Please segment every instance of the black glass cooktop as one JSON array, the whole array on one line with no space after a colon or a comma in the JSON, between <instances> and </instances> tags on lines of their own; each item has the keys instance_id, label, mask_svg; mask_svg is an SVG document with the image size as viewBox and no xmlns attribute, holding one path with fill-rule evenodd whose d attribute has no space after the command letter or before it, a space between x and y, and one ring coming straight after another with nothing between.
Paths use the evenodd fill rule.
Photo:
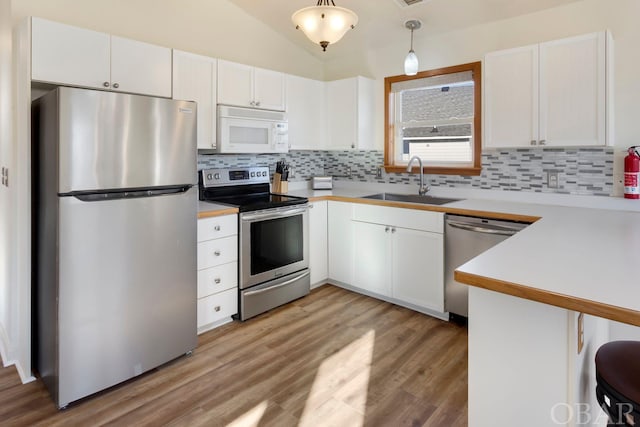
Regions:
<instances>
[{"instance_id":1,"label":"black glass cooktop","mask_svg":"<svg viewBox=\"0 0 640 427\"><path fill-rule=\"evenodd\" d=\"M231 205L232 206L238 207L240 212L246 212L293 205L304 204L309 200L305 198L267 193L260 193L262 194L257 194L237 196L231 196L207 198L205 201Z\"/></svg>"}]
</instances>

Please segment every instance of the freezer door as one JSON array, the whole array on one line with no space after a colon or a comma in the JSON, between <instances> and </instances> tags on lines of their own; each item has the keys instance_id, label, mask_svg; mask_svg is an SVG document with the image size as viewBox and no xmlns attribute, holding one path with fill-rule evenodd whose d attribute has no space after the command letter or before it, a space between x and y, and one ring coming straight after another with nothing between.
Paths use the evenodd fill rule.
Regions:
<instances>
[{"instance_id":1,"label":"freezer door","mask_svg":"<svg viewBox=\"0 0 640 427\"><path fill-rule=\"evenodd\" d=\"M196 116L196 104L192 102L83 89L62 87L57 89L59 161L58 177L59 183L58 193L127 188L139 188L197 183Z\"/></svg>"},{"instance_id":2,"label":"freezer door","mask_svg":"<svg viewBox=\"0 0 640 427\"><path fill-rule=\"evenodd\" d=\"M87 202L71 197L59 197L59 231L58 328L59 388L58 402L60 406L121 382L184 354L196 347L197 233L197 189L193 188L184 193L154 197Z\"/></svg>"}]
</instances>

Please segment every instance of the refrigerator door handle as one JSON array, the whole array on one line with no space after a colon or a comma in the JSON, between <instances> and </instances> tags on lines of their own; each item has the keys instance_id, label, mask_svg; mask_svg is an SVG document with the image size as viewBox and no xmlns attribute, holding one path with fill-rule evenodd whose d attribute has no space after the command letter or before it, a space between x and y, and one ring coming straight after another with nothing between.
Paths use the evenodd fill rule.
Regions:
<instances>
[{"instance_id":1,"label":"refrigerator door handle","mask_svg":"<svg viewBox=\"0 0 640 427\"><path fill-rule=\"evenodd\" d=\"M75 192L63 194L59 196L71 196L85 202L109 201L111 200L150 197L183 193L189 190L194 185L190 184L184 185L166 187L160 187L144 189L130 189L115 191L91 192Z\"/></svg>"}]
</instances>

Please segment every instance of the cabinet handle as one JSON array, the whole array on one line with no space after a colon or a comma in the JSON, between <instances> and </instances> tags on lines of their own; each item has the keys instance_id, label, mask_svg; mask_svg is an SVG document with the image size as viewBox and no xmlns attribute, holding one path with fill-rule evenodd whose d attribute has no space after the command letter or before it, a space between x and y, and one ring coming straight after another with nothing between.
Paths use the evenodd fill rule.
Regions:
<instances>
[{"instance_id":1,"label":"cabinet handle","mask_svg":"<svg viewBox=\"0 0 640 427\"><path fill-rule=\"evenodd\" d=\"M391 229L391 232L394 233L396 232L396 228L395 227Z\"/></svg>"},{"instance_id":2,"label":"cabinet handle","mask_svg":"<svg viewBox=\"0 0 640 427\"><path fill-rule=\"evenodd\" d=\"M215 278L217 279L214 279L215 284L220 284L221 280L220 278Z\"/></svg>"},{"instance_id":3,"label":"cabinet handle","mask_svg":"<svg viewBox=\"0 0 640 427\"><path fill-rule=\"evenodd\" d=\"M215 312L219 312L221 309L221 307L219 306L215 306L214 309Z\"/></svg>"},{"instance_id":4,"label":"cabinet handle","mask_svg":"<svg viewBox=\"0 0 640 427\"><path fill-rule=\"evenodd\" d=\"M390 228L391 227L385 227L385 232L389 232Z\"/></svg>"},{"instance_id":5,"label":"cabinet handle","mask_svg":"<svg viewBox=\"0 0 640 427\"><path fill-rule=\"evenodd\" d=\"M250 101L250 105L253 106L255 106L255 101Z\"/></svg>"},{"instance_id":6,"label":"cabinet handle","mask_svg":"<svg viewBox=\"0 0 640 427\"><path fill-rule=\"evenodd\" d=\"M260 104L260 101L258 101L254 104L257 106L260 106L261 102Z\"/></svg>"},{"instance_id":7,"label":"cabinet handle","mask_svg":"<svg viewBox=\"0 0 640 427\"><path fill-rule=\"evenodd\" d=\"M355 148L355 144L352 143L351 146L352 150L353 149Z\"/></svg>"},{"instance_id":8,"label":"cabinet handle","mask_svg":"<svg viewBox=\"0 0 640 427\"><path fill-rule=\"evenodd\" d=\"M110 86L110 83L106 81L104 83L103 81L103 85L106 89L107 88Z\"/></svg>"},{"instance_id":9,"label":"cabinet handle","mask_svg":"<svg viewBox=\"0 0 640 427\"><path fill-rule=\"evenodd\" d=\"M113 86L113 87L117 89L118 87L119 89L119 84L118 83L114 83Z\"/></svg>"},{"instance_id":10,"label":"cabinet handle","mask_svg":"<svg viewBox=\"0 0 640 427\"><path fill-rule=\"evenodd\" d=\"M539 145L546 145L546 140L544 139L539 141Z\"/></svg>"},{"instance_id":11,"label":"cabinet handle","mask_svg":"<svg viewBox=\"0 0 640 427\"><path fill-rule=\"evenodd\" d=\"M221 229L219 225L215 225L217 226L214 226L214 230L216 231L220 231L220 229Z\"/></svg>"},{"instance_id":12,"label":"cabinet handle","mask_svg":"<svg viewBox=\"0 0 640 427\"><path fill-rule=\"evenodd\" d=\"M314 207L314 205L313 204L309 204L309 206L308 206L310 209Z\"/></svg>"},{"instance_id":13,"label":"cabinet handle","mask_svg":"<svg viewBox=\"0 0 640 427\"><path fill-rule=\"evenodd\" d=\"M530 143L530 145L535 146L537 143L537 141L535 140L531 140Z\"/></svg>"},{"instance_id":14,"label":"cabinet handle","mask_svg":"<svg viewBox=\"0 0 640 427\"><path fill-rule=\"evenodd\" d=\"M215 256L220 256L221 254L222 253L218 250L217 249L214 253Z\"/></svg>"}]
</instances>

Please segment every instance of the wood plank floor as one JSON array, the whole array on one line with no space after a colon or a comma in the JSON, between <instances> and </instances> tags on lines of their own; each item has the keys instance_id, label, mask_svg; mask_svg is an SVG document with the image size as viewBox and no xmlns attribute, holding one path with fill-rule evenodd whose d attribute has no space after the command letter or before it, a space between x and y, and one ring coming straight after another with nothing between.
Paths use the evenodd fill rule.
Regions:
<instances>
[{"instance_id":1,"label":"wood plank floor","mask_svg":"<svg viewBox=\"0 0 640 427\"><path fill-rule=\"evenodd\" d=\"M467 332L465 328L339 288L327 285L313 291L309 296L244 323L234 322L200 336L199 345L192 357L181 358L145 375L73 405L64 411L57 411L41 381L22 385L13 367L0 369L0 425L24 426L41 425L54 426L85 425L256 426L467 426Z\"/></svg>"}]
</instances>

